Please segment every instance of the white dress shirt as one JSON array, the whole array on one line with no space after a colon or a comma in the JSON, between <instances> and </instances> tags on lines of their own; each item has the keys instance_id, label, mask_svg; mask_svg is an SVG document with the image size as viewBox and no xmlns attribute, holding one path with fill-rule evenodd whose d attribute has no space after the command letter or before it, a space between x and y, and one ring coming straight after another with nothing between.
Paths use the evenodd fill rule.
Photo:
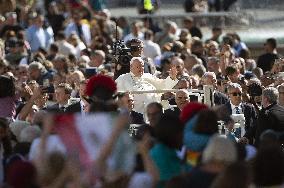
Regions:
<instances>
[{"instance_id":1,"label":"white dress shirt","mask_svg":"<svg viewBox=\"0 0 284 188\"><path fill-rule=\"evenodd\" d=\"M232 114L237 114L237 110L236 107L238 107L239 111L239 114L243 114L242 105L242 104L241 102L238 106L233 105L230 101L232 112Z\"/></svg>"}]
</instances>

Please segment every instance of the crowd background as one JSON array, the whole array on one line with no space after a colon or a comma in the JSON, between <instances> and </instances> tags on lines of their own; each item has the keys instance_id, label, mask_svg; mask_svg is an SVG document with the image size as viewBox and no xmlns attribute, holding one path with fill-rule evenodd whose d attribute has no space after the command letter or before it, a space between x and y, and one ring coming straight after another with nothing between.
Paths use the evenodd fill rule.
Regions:
<instances>
[{"instance_id":1,"label":"crowd background","mask_svg":"<svg viewBox=\"0 0 284 188\"><path fill-rule=\"evenodd\" d=\"M0 133L1 154L0 177L2 187L22 188L41 187L216 187L226 188L239 187L283 187L284 175L283 139L284 123L284 61L278 51L278 41L271 36L264 41L263 54L255 58L251 56L251 51L236 32L225 33L219 24L213 27L209 38L205 38L195 19L185 16L179 24L170 20L157 24L149 15L131 23L123 16L113 18L104 1L51 1L47 0L40 4L36 1L17 0L1 1L0 32ZM83 168L78 161L81 153L69 154L53 128L52 114L80 113L84 117L92 112L119 113L108 141L98 149L98 157L88 166ZM196 97L189 93L187 89L203 89L204 85L212 86L214 90L212 99L215 105L211 107L198 103ZM127 92L138 89L145 90L150 89L180 89L177 93L169 92L159 95L146 94L142 97ZM150 14L160 7L158 1L145 1L137 7ZM243 114L245 118L243 130L235 127L231 114ZM129 136L129 124L141 125L132 137ZM125 41L125 46L114 49L112 44L120 39ZM201 1L210 6L216 1Z\"/></svg>"}]
</instances>

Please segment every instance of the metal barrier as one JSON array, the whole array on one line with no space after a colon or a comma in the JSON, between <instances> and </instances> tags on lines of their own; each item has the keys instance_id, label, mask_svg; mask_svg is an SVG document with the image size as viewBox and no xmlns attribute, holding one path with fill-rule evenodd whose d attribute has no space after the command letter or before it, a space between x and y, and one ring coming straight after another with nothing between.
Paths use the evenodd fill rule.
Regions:
<instances>
[{"instance_id":1,"label":"metal barrier","mask_svg":"<svg viewBox=\"0 0 284 188\"><path fill-rule=\"evenodd\" d=\"M182 25L182 22L184 18L189 16L190 17L194 18L196 23L198 23L198 25L202 27L204 26L208 27L219 26L223 28L235 26L247 26L253 23L254 23L254 19L253 15L247 12L221 12L199 13L181 13L173 12L171 13L166 15L160 14L148 15L144 15L126 16L127 19L130 23L137 20L141 20L141 19L146 17L146 16L152 19L156 23L164 23L168 20L175 21L178 25Z\"/></svg>"},{"instance_id":2,"label":"metal barrier","mask_svg":"<svg viewBox=\"0 0 284 188\"><path fill-rule=\"evenodd\" d=\"M198 101L207 105L211 107L215 106L214 105L214 94L213 96L214 91L213 86L205 85L203 90L193 89L186 89L189 91L190 95L194 95L198 97ZM166 89L162 90L156 90L138 91L126 91L132 94L138 94L155 93L160 94L158 93L176 92L182 89Z\"/></svg>"}]
</instances>

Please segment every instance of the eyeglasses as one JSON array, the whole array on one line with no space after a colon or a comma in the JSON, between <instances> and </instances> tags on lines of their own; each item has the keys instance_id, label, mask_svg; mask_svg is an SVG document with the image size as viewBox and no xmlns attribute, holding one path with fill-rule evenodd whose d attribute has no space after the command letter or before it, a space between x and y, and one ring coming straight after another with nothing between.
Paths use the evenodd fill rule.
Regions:
<instances>
[{"instance_id":1,"label":"eyeglasses","mask_svg":"<svg viewBox=\"0 0 284 188\"><path fill-rule=\"evenodd\" d=\"M243 94L239 93L235 92L237 93L231 93L232 96L241 96Z\"/></svg>"}]
</instances>

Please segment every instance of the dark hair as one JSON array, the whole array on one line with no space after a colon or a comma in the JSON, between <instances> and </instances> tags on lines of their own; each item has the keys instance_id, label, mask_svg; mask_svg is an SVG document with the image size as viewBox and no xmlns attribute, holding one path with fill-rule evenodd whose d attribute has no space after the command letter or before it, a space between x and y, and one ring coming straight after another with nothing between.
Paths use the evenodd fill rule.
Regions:
<instances>
[{"instance_id":1,"label":"dark hair","mask_svg":"<svg viewBox=\"0 0 284 188\"><path fill-rule=\"evenodd\" d=\"M223 37L223 43L226 44L230 44L228 45L233 46L234 43L233 40L232 36L228 35L227 35Z\"/></svg>"},{"instance_id":2,"label":"dark hair","mask_svg":"<svg viewBox=\"0 0 284 188\"><path fill-rule=\"evenodd\" d=\"M178 144L178 140L177 136L182 136L182 134L184 127L183 123L182 123L178 117L170 115L166 114L168 115L163 114L154 128L154 132L157 139L157 140L171 148L176 148Z\"/></svg>"},{"instance_id":3,"label":"dark hair","mask_svg":"<svg viewBox=\"0 0 284 188\"><path fill-rule=\"evenodd\" d=\"M238 162L229 165L215 180L212 185L212 188L246 188L249 186L251 178L251 175L250 170L247 164L243 162Z\"/></svg>"},{"instance_id":4,"label":"dark hair","mask_svg":"<svg viewBox=\"0 0 284 188\"><path fill-rule=\"evenodd\" d=\"M202 134L206 134L210 135L214 134L218 132L218 117L215 111L208 109L204 109L206 110L203 110L198 113L198 117L197 120L196 125L194 128L194 132Z\"/></svg>"},{"instance_id":5,"label":"dark hair","mask_svg":"<svg viewBox=\"0 0 284 188\"><path fill-rule=\"evenodd\" d=\"M237 67L234 65L230 65L226 67L225 71L226 75L231 75L237 72Z\"/></svg>"},{"instance_id":6,"label":"dark hair","mask_svg":"<svg viewBox=\"0 0 284 188\"><path fill-rule=\"evenodd\" d=\"M218 27L213 27L212 30L212 31L216 32L214 31L222 31L222 28Z\"/></svg>"},{"instance_id":7,"label":"dark hair","mask_svg":"<svg viewBox=\"0 0 284 188\"><path fill-rule=\"evenodd\" d=\"M90 48L86 48L82 50L81 53L89 57L90 57L91 53L91 49Z\"/></svg>"},{"instance_id":8,"label":"dark hair","mask_svg":"<svg viewBox=\"0 0 284 188\"><path fill-rule=\"evenodd\" d=\"M58 88L63 88L65 92L65 94L71 94L72 92L72 88L69 84L65 83L61 83L57 86L56 90Z\"/></svg>"},{"instance_id":9,"label":"dark hair","mask_svg":"<svg viewBox=\"0 0 284 188\"><path fill-rule=\"evenodd\" d=\"M62 40L66 38L64 32L64 30L63 32L62 30L58 32L56 36L58 40Z\"/></svg>"},{"instance_id":10,"label":"dark hair","mask_svg":"<svg viewBox=\"0 0 284 188\"><path fill-rule=\"evenodd\" d=\"M146 30L144 33L144 39L147 40L151 39L152 36L153 38L153 32L150 30Z\"/></svg>"},{"instance_id":11,"label":"dark hair","mask_svg":"<svg viewBox=\"0 0 284 188\"><path fill-rule=\"evenodd\" d=\"M266 44L267 42L272 48L276 48L277 46L277 42L275 38L269 38L266 40Z\"/></svg>"},{"instance_id":12,"label":"dark hair","mask_svg":"<svg viewBox=\"0 0 284 188\"><path fill-rule=\"evenodd\" d=\"M258 186L265 186L280 185L283 183L284 171L284 157L283 152L277 144L273 144L266 147L263 147L259 149L257 154L253 162L253 171L254 177L253 177L255 185Z\"/></svg>"},{"instance_id":13,"label":"dark hair","mask_svg":"<svg viewBox=\"0 0 284 188\"><path fill-rule=\"evenodd\" d=\"M147 109L151 107L155 107L158 108L162 115L163 111L163 107L162 104L161 104L157 102L153 102L147 105Z\"/></svg>"},{"instance_id":14,"label":"dark hair","mask_svg":"<svg viewBox=\"0 0 284 188\"><path fill-rule=\"evenodd\" d=\"M50 50L51 50L57 53L59 50L58 45L56 43L52 43L50 46Z\"/></svg>"},{"instance_id":15,"label":"dark hair","mask_svg":"<svg viewBox=\"0 0 284 188\"><path fill-rule=\"evenodd\" d=\"M249 59L251 55L249 49L242 49L240 52L239 57L243 58L244 59Z\"/></svg>"},{"instance_id":16,"label":"dark hair","mask_svg":"<svg viewBox=\"0 0 284 188\"><path fill-rule=\"evenodd\" d=\"M14 81L12 77L8 77L8 76L1 75L0 78L0 98L8 97L12 97L15 96L15 86Z\"/></svg>"}]
</instances>

